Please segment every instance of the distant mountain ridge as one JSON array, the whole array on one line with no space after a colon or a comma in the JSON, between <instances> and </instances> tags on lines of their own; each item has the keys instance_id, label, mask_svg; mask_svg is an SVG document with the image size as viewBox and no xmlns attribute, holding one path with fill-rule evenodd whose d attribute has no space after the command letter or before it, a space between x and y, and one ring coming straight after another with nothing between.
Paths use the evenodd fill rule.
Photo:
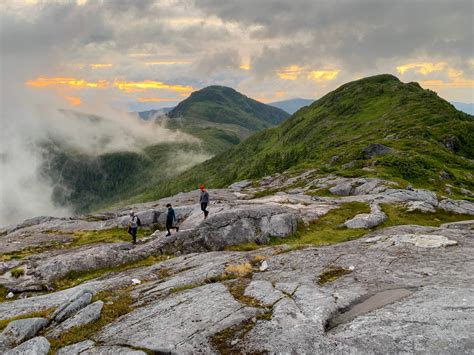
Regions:
<instances>
[{"instance_id":1,"label":"distant mountain ridge","mask_svg":"<svg viewBox=\"0 0 474 355\"><path fill-rule=\"evenodd\" d=\"M147 121L152 118L157 116L164 115L171 111L174 107L164 107L164 108L148 110L146 111L142 111L138 112L139 117L146 121Z\"/></svg>"},{"instance_id":2,"label":"distant mountain ridge","mask_svg":"<svg viewBox=\"0 0 474 355\"><path fill-rule=\"evenodd\" d=\"M290 114L292 114L299 110L300 108L311 105L315 101L315 99L293 98L295 99L291 99L275 102L269 103L270 106L273 106L281 109L289 113Z\"/></svg>"},{"instance_id":3,"label":"distant mountain ridge","mask_svg":"<svg viewBox=\"0 0 474 355\"><path fill-rule=\"evenodd\" d=\"M452 102L450 103L459 110L469 114L472 115L474 115L474 103L466 103L456 102Z\"/></svg>"}]
</instances>

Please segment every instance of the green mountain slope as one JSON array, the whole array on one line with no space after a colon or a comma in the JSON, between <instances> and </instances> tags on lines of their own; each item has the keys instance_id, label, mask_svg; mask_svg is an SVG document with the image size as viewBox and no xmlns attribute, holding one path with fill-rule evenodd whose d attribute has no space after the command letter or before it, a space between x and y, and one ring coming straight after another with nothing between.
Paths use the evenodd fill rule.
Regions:
<instances>
[{"instance_id":1,"label":"green mountain slope","mask_svg":"<svg viewBox=\"0 0 474 355\"><path fill-rule=\"evenodd\" d=\"M43 177L51 181L54 186L53 200L60 205L72 204L76 212L84 212L92 209L96 209L128 199L144 191L153 190L158 183L171 178L198 163L230 148L252 133L265 128L273 126L290 116L283 111L248 98L232 89L218 86L214 86L197 91L171 111L165 123L168 128L181 130L201 140L197 143L162 143L147 147L141 152L117 152L94 156L85 154L68 146L67 142L55 140L44 142L42 149L44 153L44 163L41 170ZM101 117L74 113L78 119L88 119L92 125L101 121Z\"/></svg>"},{"instance_id":2,"label":"green mountain slope","mask_svg":"<svg viewBox=\"0 0 474 355\"><path fill-rule=\"evenodd\" d=\"M344 175L357 176L365 175L396 178L421 186L439 189L446 183L473 188L474 181L474 117L456 110L450 103L438 97L436 93L423 89L416 83L403 83L391 75L379 75L348 83L328 94L310 106L301 109L279 126L261 131L227 152L201 164L186 172L173 181L143 195L144 200L196 187L197 183L202 182L215 187L221 187L238 180L256 178L289 169L316 168L323 173L333 172ZM392 149L389 154L367 158L361 151L370 144L382 144Z\"/></svg>"},{"instance_id":3,"label":"green mountain slope","mask_svg":"<svg viewBox=\"0 0 474 355\"><path fill-rule=\"evenodd\" d=\"M239 93L232 88L220 86L211 86L192 93L189 98L183 101L167 114L170 119L168 123L169 127L174 127L182 129L192 134L196 134L196 128L199 132L206 130L213 132L221 131L227 134L232 144L236 141L247 137L257 131L277 125L289 117L289 114L282 110L259 102ZM206 133L201 134L206 138ZM230 137L234 137L233 141Z\"/></svg>"}]
</instances>

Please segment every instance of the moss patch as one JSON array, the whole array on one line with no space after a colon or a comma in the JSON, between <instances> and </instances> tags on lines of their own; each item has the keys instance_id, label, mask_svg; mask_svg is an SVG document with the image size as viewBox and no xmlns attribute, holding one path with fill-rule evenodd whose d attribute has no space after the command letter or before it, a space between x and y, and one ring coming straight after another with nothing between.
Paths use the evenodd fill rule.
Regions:
<instances>
[{"instance_id":1,"label":"moss patch","mask_svg":"<svg viewBox=\"0 0 474 355\"><path fill-rule=\"evenodd\" d=\"M381 225L377 228L383 228L397 225L412 224L427 226L439 226L444 223L455 222L465 220L472 220L474 216L465 214L455 214L439 209L434 213L426 213L418 211L409 212L406 207L400 204L381 204L381 209L388 215L388 219Z\"/></svg>"},{"instance_id":2,"label":"moss patch","mask_svg":"<svg viewBox=\"0 0 474 355\"><path fill-rule=\"evenodd\" d=\"M169 259L169 256L159 255L161 256L150 256L144 259L124 264L111 268L106 268L89 271L85 271L81 272L73 271L69 272L65 277L54 282L53 286L56 290L69 288L77 285L89 280L97 278L113 272L119 272L135 268L141 267L150 266L163 261Z\"/></svg>"},{"instance_id":3,"label":"moss patch","mask_svg":"<svg viewBox=\"0 0 474 355\"><path fill-rule=\"evenodd\" d=\"M232 343L233 340L239 340L244 338L246 334L254 328L256 324L251 318L239 324L225 329L215 334L211 338L211 343L217 351L221 354L238 354L243 353L240 351L236 351ZM260 320L266 321L270 320L272 316L272 312L268 310L256 316L257 321ZM251 354L258 355L262 354L266 354L266 352L258 352L252 351Z\"/></svg>"},{"instance_id":4,"label":"moss patch","mask_svg":"<svg viewBox=\"0 0 474 355\"><path fill-rule=\"evenodd\" d=\"M348 274L352 272L351 271L347 269L341 268L337 267L339 268L332 268L324 272L319 276L317 281L319 285L323 285L327 283L332 282L343 276Z\"/></svg>"},{"instance_id":5,"label":"moss patch","mask_svg":"<svg viewBox=\"0 0 474 355\"><path fill-rule=\"evenodd\" d=\"M74 232L73 236L75 238L73 242L69 244L69 247L76 247L96 243L106 243L125 242L129 242L133 239L128 233L126 228L111 228L111 229L92 231L82 231ZM149 235L151 232L151 230L147 228L138 228L137 235L137 239Z\"/></svg>"},{"instance_id":6,"label":"moss patch","mask_svg":"<svg viewBox=\"0 0 474 355\"><path fill-rule=\"evenodd\" d=\"M51 345L51 352L54 353L60 348L66 346L89 339L98 332L105 326L121 316L133 311L131 305L133 301L127 289L120 290L104 291L95 295L93 301L100 300L104 301L104 305L99 319L94 322L74 328L62 334L57 338L49 338Z\"/></svg>"},{"instance_id":7,"label":"moss patch","mask_svg":"<svg viewBox=\"0 0 474 355\"><path fill-rule=\"evenodd\" d=\"M263 307L258 301L253 298L244 295L246 289L250 282L250 278L240 278L226 284L227 288L234 298L240 302L245 304L251 307Z\"/></svg>"},{"instance_id":8,"label":"moss patch","mask_svg":"<svg viewBox=\"0 0 474 355\"><path fill-rule=\"evenodd\" d=\"M111 229L91 231L79 231L72 233L54 230L43 232L49 234L65 234L70 235L74 239L69 242L55 242L45 246L31 247L17 251L8 253L0 254L0 261L20 260L32 255L55 250L64 249L68 249L96 243L106 243L127 242L131 242L132 238L131 237L124 228L111 228ZM137 239L150 235L152 231L147 228L138 228Z\"/></svg>"},{"instance_id":9,"label":"moss patch","mask_svg":"<svg viewBox=\"0 0 474 355\"><path fill-rule=\"evenodd\" d=\"M25 271L24 268L20 267L16 268L15 268L11 270L10 269L11 276L15 278L19 278L25 275Z\"/></svg>"}]
</instances>

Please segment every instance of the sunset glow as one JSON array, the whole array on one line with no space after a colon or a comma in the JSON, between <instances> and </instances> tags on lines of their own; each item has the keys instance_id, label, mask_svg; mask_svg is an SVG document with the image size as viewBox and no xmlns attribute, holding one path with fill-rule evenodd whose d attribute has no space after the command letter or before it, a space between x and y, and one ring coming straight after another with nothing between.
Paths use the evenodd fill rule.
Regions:
<instances>
[{"instance_id":1,"label":"sunset glow","mask_svg":"<svg viewBox=\"0 0 474 355\"><path fill-rule=\"evenodd\" d=\"M327 81L334 80L338 75L340 71L341 70L314 70L316 71L311 71L308 75L308 79L314 80L317 81Z\"/></svg>"},{"instance_id":2,"label":"sunset glow","mask_svg":"<svg viewBox=\"0 0 474 355\"><path fill-rule=\"evenodd\" d=\"M35 79L27 81L26 84L27 86L36 87L59 86L69 86L81 88L104 88L109 86L108 81L103 81L91 82L84 80L75 78L67 77L54 77L50 78L44 77L39 77Z\"/></svg>"},{"instance_id":3,"label":"sunset glow","mask_svg":"<svg viewBox=\"0 0 474 355\"><path fill-rule=\"evenodd\" d=\"M65 96L65 98L68 102L69 104L73 106L77 106L81 104L81 102L82 102L80 97L70 96Z\"/></svg>"}]
</instances>

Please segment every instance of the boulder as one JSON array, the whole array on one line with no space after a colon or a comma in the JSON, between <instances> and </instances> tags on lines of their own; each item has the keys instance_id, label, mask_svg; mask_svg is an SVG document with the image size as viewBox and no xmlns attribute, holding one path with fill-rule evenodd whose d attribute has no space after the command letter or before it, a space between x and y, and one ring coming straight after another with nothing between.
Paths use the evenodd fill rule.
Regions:
<instances>
[{"instance_id":1,"label":"boulder","mask_svg":"<svg viewBox=\"0 0 474 355\"><path fill-rule=\"evenodd\" d=\"M455 222L450 223L446 223L441 225L441 228L452 229L470 230L474 230L474 220L469 220L465 221Z\"/></svg>"},{"instance_id":2,"label":"boulder","mask_svg":"<svg viewBox=\"0 0 474 355\"><path fill-rule=\"evenodd\" d=\"M445 199L441 201L440 200L438 207L446 211L459 214L465 214L474 215L474 203L464 200L459 200Z\"/></svg>"},{"instance_id":3,"label":"boulder","mask_svg":"<svg viewBox=\"0 0 474 355\"><path fill-rule=\"evenodd\" d=\"M346 163L341 166L343 170L344 169L351 169L356 165L356 161L351 161L347 163Z\"/></svg>"},{"instance_id":4,"label":"boulder","mask_svg":"<svg viewBox=\"0 0 474 355\"><path fill-rule=\"evenodd\" d=\"M246 188L251 186L252 185L252 181L248 180L245 180L241 181L234 183L229 186L229 188L236 191L240 191Z\"/></svg>"},{"instance_id":5,"label":"boulder","mask_svg":"<svg viewBox=\"0 0 474 355\"><path fill-rule=\"evenodd\" d=\"M95 344L92 340L86 340L81 342L70 345L59 349L56 354L59 355L75 355L79 354L88 349L92 348Z\"/></svg>"},{"instance_id":6,"label":"boulder","mask_svg":"<svg viewBox=\"0 0 474 355\"><path fill-rule=\"evenodd\" d=\"M344 181L330 188L329 190L332 194L340 196L350 196L353 190L353 186L351 182Z\"/></svg>"},{"instance_id":7,"label":"boulder","mask_svg":"<svg viewBox=\"0 0 474 355\"><path fill-rule=\"evenodd\" d=\"M50 344L48 340L44 337L40 336L41 337L36 337L29 340L25 342L11 350L4 353L4 355L47 355L50 348Z\"/></svg>"},{"instance_id":8,"label":"boulder","mask_svg":"<svg viewBox=\"0 0 474 355\"><path fill-rule=\"evenodd\" d=\"M435 213L436 211L435 207L432 205L426 202L422 201L411 201L407 203L407 211L411 212L416 211L422 212L425 213Z\"/></svg>"},{"instance_id":9,"label":"boulder","mask_svg":"<svg viewBox=\"0 0 474 355\"><path fill-rule=\"evenodd\" d=\"M0 349L6 350L15 346L22 343L27 340L34 337L37 333L49 323L48 319L42 318L26 318L28 319L23 319L11 321L0 335Z\"/></svg>"},{"instance_id":10,"label":"boulder","mask_svg":"<svg viewBox=\"0 0 474 355\"><path fill-rule=\"evenodd\" d=\"M370 159L374 157L384 155L389 153L393 150L392 149L384 145L378 143L374 143L369 145L361 150L364 159Z\"/></svg>"},{"instance_id":11,"label":"boulder","mask_svg":"<svg viewBox=\"0 0 474 355\"><path fill-rule=\"evenodd\" d=\"M371 204L371 212L368 214L358 214L353 218L343 223L348 228L352 229L365 228L371 228L376 226L386 221L387 216L380 208L379 204Z\"/></svg>"},{"instance_id":12,"label":"boulder","mask_svg":"<svg viewBox=\"0 0 474 355\"><path fill-rule=\"evenodd\" d=\"M95 321L100 317L102 309L104 303L101 301L97 301L93 303L80 310L73 316L67 319L58 325L46 334L49 337L57 337L61 334L75 327L81 326Z\"/></svg>"},{"instance_id":13,"label":"boulder","mask_svg":"<svg viewBox=\"0 0 474 355\"><path fill-rule=\"evenodd\" d=\"M68 318L75 313L90 304L93 296L91 290L84 289L73 295L70 299L56 310L51 317L55 322L61 322Z\"/></svg>"}]
</instances>

